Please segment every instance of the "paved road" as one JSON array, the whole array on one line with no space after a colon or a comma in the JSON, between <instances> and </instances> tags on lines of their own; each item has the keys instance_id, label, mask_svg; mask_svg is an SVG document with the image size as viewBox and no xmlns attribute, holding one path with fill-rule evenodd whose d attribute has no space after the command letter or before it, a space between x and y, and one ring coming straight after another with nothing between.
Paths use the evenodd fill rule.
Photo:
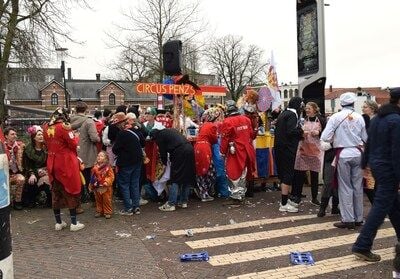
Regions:
<instances>
[{"instance_id":1,"label":"paved road","mask_svg":"<svg viewBox=\"0 0 400 279\"><path fill-rule=\"evenodd\" d=\"M391 260L394 256L393 249L396 239L394 232L389 222L385 222L380 231L374 247L383 257L382 262L369 264L355 259L350 252L351 246L359 232L333 228L332 223L338 220L338 216L315 217L318 208L305 201L300 207L301 211L295 215L278 212L279 192L259 192L244 205L232 205L223 200L218 200L208 203L203 203L193 200L189 204L189 208L166 213L158 211L157 204L151 203L142 207L142 215L124 216L115 215L109 220L93 218L93 208L86 204L86 212L78 217L88 226L83 230L73 233L66 230L55 232L51 209L35 209L27 211L13 212L12 219L15 278L271 278L392 278ZM295 251L311 251L316 263L312 266L292 266L289 260L289 253ZM196 262L180 263L179 254L206 251L212 256L208 262ZM194 237L186 237L185 229L192 229ZM116 201L115 208L119 209L122 205ZM66 210L63 217L68 222L68 215ZM147 239L152 235L155 239ZM369 203L365 200L366 208Z\"/></svg>"}]
</instances>

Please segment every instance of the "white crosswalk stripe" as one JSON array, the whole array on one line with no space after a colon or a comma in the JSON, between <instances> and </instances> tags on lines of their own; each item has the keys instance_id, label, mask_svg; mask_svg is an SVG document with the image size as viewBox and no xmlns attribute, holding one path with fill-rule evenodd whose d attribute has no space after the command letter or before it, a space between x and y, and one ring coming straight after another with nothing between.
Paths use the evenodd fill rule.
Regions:
<instances>
[{"instance_id":1,"label":"white crosswalk stripe","mask_svg":"<svg viewBox=\"0 0 400 279\"><path fill-rule=\"evenodd\" d=\"M208 262L211 266L228 267L235 264L248 263L259 260L269 259L282 256L286 256L295 251L310 252L333 248L341 246L348 247L349 255L342 256L339 258L331 258L319 260L313 266L301 265L295 265L275 268L273 269L232 276L228 278L266 278L270 279L279 278L304 278L368 265L373 263L357 260L354 255L350 255L350 248L358 236L358 231L348 234L349 230L341 230L334 227L332 222L322 222L313 215L294 215L271 219L265 219L212 227L196 228L192 229L195 236L199 234L202 238L207 237L207 233L212 233L214 237L184 242L191 248L196 249L206 248L211 249L210 258ZM244 246L231 252L233 248L228 249L224 254L212 253L213 248L228 246L233 247L240 244L252 242L252 247L258 247L257 241L276 239L284 236L286 242L282 245L242 251ZM336 229L347 233L344 235L338 235L331 237L322 237L309 241L299 242L300 236L302 235L306 236L311 233L324 232L329 232ZM394 237L396 234L392 227L379 230L376 239L382 239ZM392 259L394 255L393 247L379 250L375 252L381 255L383 261ZM251 233L247 233L237 234L237 229L247 229L259 226L258 231ZM266 225L285 223L285 227L281 229L272 229L268 230ZM170 232L173 236L179 236L187 234L185 230L175 230ZM315 224L309 224L309 219L315 219ZM286 240L291 236L297 236L290 240ZM302 222L299 226L300 221L307 221L306 225ZM220 253L226 250L216 249Z\"/></svg>"}]
</instances>

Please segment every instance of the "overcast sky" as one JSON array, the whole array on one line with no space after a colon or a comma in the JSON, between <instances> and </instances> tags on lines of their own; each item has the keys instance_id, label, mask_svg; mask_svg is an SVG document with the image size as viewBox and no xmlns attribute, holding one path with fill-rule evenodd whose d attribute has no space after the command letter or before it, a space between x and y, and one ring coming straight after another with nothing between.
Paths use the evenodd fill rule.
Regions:
<instances>
[{"instance_id":1,"label":"overcast sky","mask_svg":"<svg viewBox=\"0 0 400 279\"><path fill-rule=\"evenodd\" d=\"M329 6L325 7L326 53L327 67L327 81L326 86L332 85L336 87L369 87L373 86L382 87L388 87L400 86L400 35L400 21L398 17L400 6L400 0L324 0ZM265 59L268 61L271 51L273 51L277 69L279 83L297 83L296 10L295 12L296 0L199 0L202 14L209 23L210 29L217 35L223 35L232 34L242 36L247 43L259 45L265 52ZM131 0L97 0L92 2L93 11L76 9L72 11L71 18L75 30L73 34L77 39L87 41L84 46L65 45L69 50L69 54L80 59L66 58L67 67L71 67L73 78L86 79L94 79L96 73L100 73L104 78L110 72L105 66L116 53L106 47L104 30L112 30L112 23L118 23L121 19L121 9L125 10L130 6L134 6L139 1Z\"/></svg>"}]
</instances>

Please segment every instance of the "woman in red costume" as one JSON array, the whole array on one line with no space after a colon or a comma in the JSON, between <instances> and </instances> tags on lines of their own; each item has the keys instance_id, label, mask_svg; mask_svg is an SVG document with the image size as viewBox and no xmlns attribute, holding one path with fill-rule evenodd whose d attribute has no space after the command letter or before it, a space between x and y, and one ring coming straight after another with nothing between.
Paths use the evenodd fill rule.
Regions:
<instances>
[{"instance_id":1,"label":"woman in red costume","mask_svg":"<svg viewBox=\"0 0 400 279\"><path fill-rule=\"evenodd\" d=\"M204 123L200 127L199 134L198 134L194 148L195 152L196 176L196 185L198 189L198 195L203 202L211 201L214 199L209 193L215 188L216 180L216 173L214 165L212 161L212 145L217 143L217 127L215 121L220 118L221 114L221 110L214 108L210 108L203 113L202 118Z\"/></svg>"},{"instance_id":2,"label":"woman in red costume","mask_svg":"<svg viewBox=\"0 0 400 279\"><path fill-rule=\"evenodd\" d=\"M49 178L52 188L52 205L56 221L55 230L60 231L68 225L61 219L61 208L69 208L71 220L70 231L77 231L84 228L84 224L78 222L76 215L76 208L79 204L81 188L81 182L77 152L79 138L75 136L69 123L69 117L66 110L58 107L51 117L50 122L44 126L44 137L48 150L47 167Z\"/></svg>"}]
</instances>

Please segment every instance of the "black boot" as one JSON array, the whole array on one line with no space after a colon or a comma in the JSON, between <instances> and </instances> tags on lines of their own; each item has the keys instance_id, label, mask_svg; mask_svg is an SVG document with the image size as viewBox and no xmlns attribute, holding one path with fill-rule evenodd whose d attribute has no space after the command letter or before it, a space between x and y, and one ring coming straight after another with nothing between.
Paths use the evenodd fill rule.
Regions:
<instances>
[{"instance_id":1,"label":"black boot","mask_svg":"<svg viewBox=\"0 0 400 279\"><path fill-rule=\"evenodd\" d=\"M247 184L247 189L245 195L247 197L253 197L254 195L254 181L248 181Z\"/></svg>"},{"instance_id":2,"label":"black boot","mask_svg":"<svg viewBox=\"0 0 400 279\"><path fill-rule=\"evenodd\" d=\"M333 196L332 199L332 207L331 214L335 214L336 215L340 214L340 211L338 206L339 204L339 200L338 198Z\"/></svg>"},{"instance_id":3,"label":"black boot","mask_svg":"<svg viewBox=\"0 0 400 279\"><path fill-rule=\"evenodd\" d=\"M22 210L23 209L22 202L18 202L14 201L13 204L14 211L15 210Z\"/></svg>"},{"instance_id":4,"label":"black boot","mask_svg":"<svg viewBox=\"0 0 400 279\"><path fill-rule=\"evenodd\" d=\"M326 214L326 209L328 205L329 201L329 198L322 197L321 200L319 211L317 214L317 217L324 217Z\"/></svg>"}]
</instances>

